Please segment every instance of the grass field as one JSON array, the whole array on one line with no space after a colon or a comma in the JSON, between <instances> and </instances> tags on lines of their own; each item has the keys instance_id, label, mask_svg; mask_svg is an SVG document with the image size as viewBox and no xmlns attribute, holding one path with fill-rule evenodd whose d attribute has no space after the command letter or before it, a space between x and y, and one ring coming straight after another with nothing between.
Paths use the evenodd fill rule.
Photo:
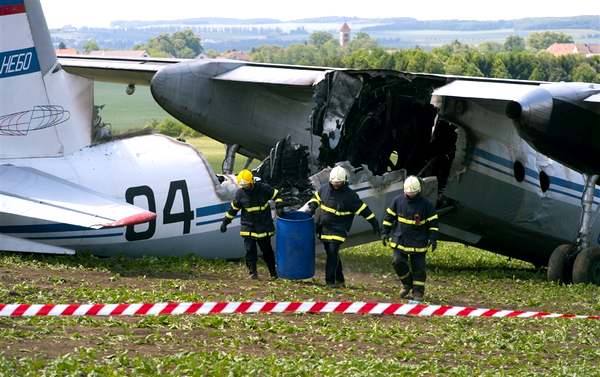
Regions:
<instances>
[{"instance_id":1,"label":"grass field","mask_svg":"<svg viewBox=\"0 0 600 377\"><path fill-rule=\"evenodd\" d=\"M142 128L153 120L162 120L170 116L154 101L151 95L149 87L138 85L134 94L130 96L125 93L125 85L97 82L94 83L94 103L97 105L106 105L100 114L105 122L111 124L114 133L119 133L127 130Z\"/></svg>"}]
</instances>

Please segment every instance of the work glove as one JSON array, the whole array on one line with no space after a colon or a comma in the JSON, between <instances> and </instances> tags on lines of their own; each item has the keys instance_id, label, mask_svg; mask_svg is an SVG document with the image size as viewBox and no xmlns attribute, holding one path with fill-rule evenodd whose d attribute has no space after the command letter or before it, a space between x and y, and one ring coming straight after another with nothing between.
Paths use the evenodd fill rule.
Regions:
<instances>
[{"instance_id":1,"label":"work glove","mask_svg":"<svg viewBox=\"0 0 600 377\"><path fill-rule=\"evenodd\" d=\"M220 232L225 233L227 231L227 227L228 223L227 224L224 220L224 223L223 221L220 227Z\"/></svg>"},{"instance_id":2,"label":"work glove","mask_svg":"<svg viewBox=\"0 0 600 377\"><path fill-rule=\"evenodd\" d=\"M370 221L370 225L371 224L373 230L373 234L378 235L378 236L381 234L380 227L378 222L375 218Z\"/></svg>"},{"instance_id":3,"label":"work glove","mask_svg":"<svg viewBox=\"0 0 600 377\"><path fill-rule=\"evenodd\" d=\"M430 241L431 249L432 252L436 250L437 246L437 240L433 239Z\"/></svg>"},{"instance_id":4,"label":"work glove","mask_svg":"<svg viewBox=\"0 0 600 377\"><path fill-rule=\"evenodd\" d=\"M307 201L302 207L298 209L298 211L311 214L311 212L312 212L308 203Z\"/></svg>"}]
</instances>

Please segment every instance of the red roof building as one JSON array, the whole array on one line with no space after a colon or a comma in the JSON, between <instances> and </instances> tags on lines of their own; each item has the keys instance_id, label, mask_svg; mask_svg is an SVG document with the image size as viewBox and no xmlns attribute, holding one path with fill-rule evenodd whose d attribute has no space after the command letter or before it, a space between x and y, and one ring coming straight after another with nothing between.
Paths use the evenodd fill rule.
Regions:
<instances>
[{"instance_id":1,"label":"red roof building","mask_svg":"<svg viewBox=\"0 0 600 377\"><path fill-rule=\"evenodd\" d=\"M596 55L600 55L600 44L574 43L554 43L545 50L555 56L559 56L571 54L579 54L584 55L588 57Z\"/></svg>"}]
</instances>

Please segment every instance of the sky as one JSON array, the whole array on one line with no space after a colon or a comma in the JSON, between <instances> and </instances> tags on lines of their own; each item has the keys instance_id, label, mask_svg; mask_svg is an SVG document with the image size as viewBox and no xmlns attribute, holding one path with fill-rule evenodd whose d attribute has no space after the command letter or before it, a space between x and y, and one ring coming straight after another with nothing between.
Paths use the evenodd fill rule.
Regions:
<instances>
[{"instance_id":1,"label":"sky","mask_svg":"<svg viewBox=\"0 0 600 377\"><path fill-rule=\"evenodd\" d=\"M284 20L312 17L333 16L374 18L381 17L411 17L423 20L445 19L486 20L511 19L529 17L553 17L583 15L600 15L600 0L486 0L404 0L388 1L378 0L361 1L339 0L298 0L292 1L278 0L229 0L209 1L187 0L92 0L41 0L49 27L56 28L66 25L97 27L109 26L111 21L120 20L169 20L202 17L259 18L274 18Z\"/></svg>"}]
</instances>

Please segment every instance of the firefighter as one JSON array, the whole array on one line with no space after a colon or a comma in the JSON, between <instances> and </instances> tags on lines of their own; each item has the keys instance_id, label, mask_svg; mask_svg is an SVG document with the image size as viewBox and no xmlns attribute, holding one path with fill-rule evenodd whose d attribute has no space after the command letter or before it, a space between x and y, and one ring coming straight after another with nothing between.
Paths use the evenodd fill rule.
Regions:
<instances>
[{"instance_id":1,"label":"firefighter","mask_svg":"<svg viewBox=\"0 0 600 377\"><path fill-rule=\"evenodd\" d=\"M383 244L391 247L394 251L393 266L402 283L401 298L407 297L412 289L414 301L422 301L424 296L426 276L426 253L430 247L433 252L437 247L438 216L433 205L425 198L420 195L421 189L421 184L418 178L414 176L408 176L404 182L404 194L395 198L387 209L383 224L382 238Z\"/></svg>"},{"instance_id":2,"label":"firefighter","mask_svg":"<svg viewBox=\"0 0 600 377\"><path fill-rule=\"evenodd\" d=\"M368 207L347 184L347 173L344 168L337 166L331 170L328 183L324 184L301 209L302 211L314 213L318 207L321 211L317 224L317 235L322 241L327 255L325 280L327 285L331 287L343 287L345 283L339 251L341 244L345 241L347 234L350 229L355 215L361 215L370 223L375 234L379 235L380 231L379 225L375 216Z\"/></svg>"},{"instance_id":3,"label":"firefighter","mask_svg":"<svg viewBox=\"0 0 600 377\"><path fill-rule=\"evenodd\" d=\"M228 226L241 209L241 227L240 234L243 238L246 252L245 260L251 279L258 279L257 266L257 243L260 248L272 279L277 279L274 252L270 242L274 232L274 228L269 201L275 201L277 213L281 215L283 208L283 201L279 196L279 191L262 182L255 182L251 171L244 169L237 175L237 181L240 188L236 193L235 198L231 203L230 208L223 219L220 229L221 232L226 232Z\"/></svg>"}]
</instances>

